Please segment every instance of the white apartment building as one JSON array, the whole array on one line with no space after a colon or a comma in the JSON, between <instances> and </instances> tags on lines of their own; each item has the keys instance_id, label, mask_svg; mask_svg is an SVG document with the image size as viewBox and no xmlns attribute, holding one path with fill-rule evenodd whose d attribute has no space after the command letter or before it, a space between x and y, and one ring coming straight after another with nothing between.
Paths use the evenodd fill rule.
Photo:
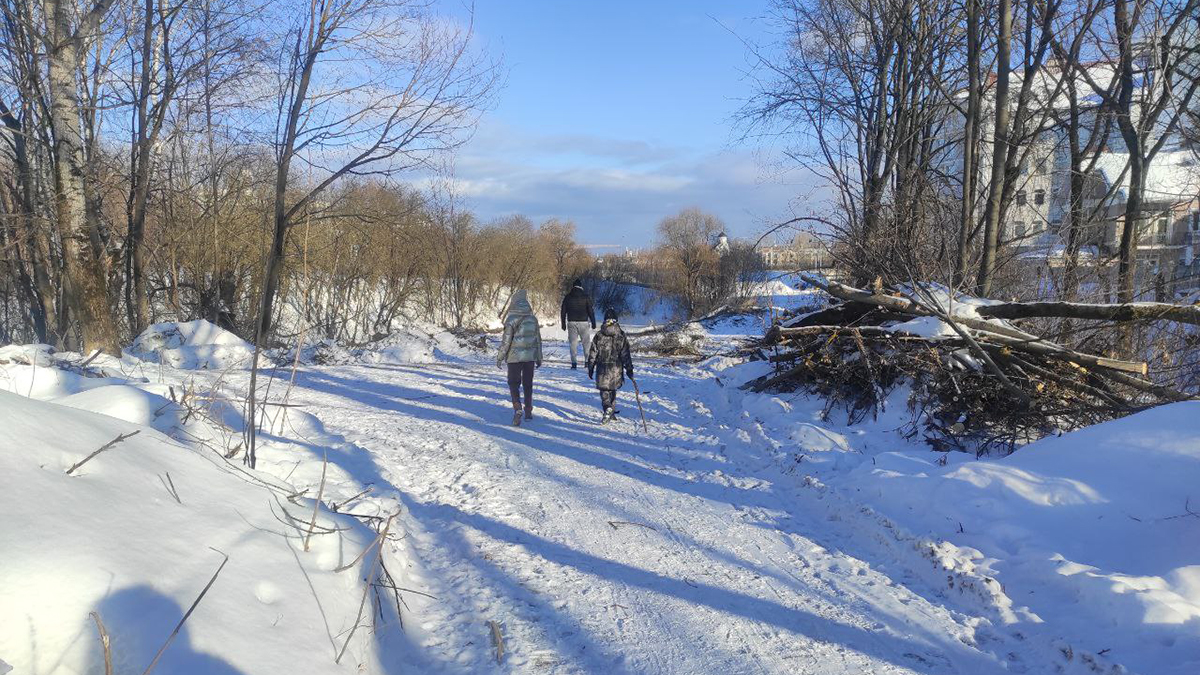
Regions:
<instances>
[{"instance_id":1,"label":"white apartment building","mask_svg":"<svg viewBox=\"0 0 1200 675\"><path fill-rule=\"evenodd\" d=\"M1147 167L1142 216L1138 221L1137 250L1139 289L1169 294L1200 287L1200 148L1189 147L1179 139L1170 139ZM1030 145L1001 228L1001 248L1028 263L1050 267L1062 264L1070 218L1069 199L1070 159L1065 128L1052 123ZM1125 204L1129 194L1128 152L1114 123L1095 158L1095 164L1085 188L1083 207L1090 220L1079 236L1082 247L1081 263L1100 275L1114 275L1121 234L1124 228ZM1042 91L1040 105L1053 106L1061 111L1066 101L1052 101L1058 70L1047 69L1035 91ZM985 200L990 162L991 138L981 138L979 176L980 204ZM1093 79L1103 79L1111 75L1111 67L1105 64L1094 65ZM1090 130L1095 110L1094 103L1091 110L1085 110L1083 127ZM961 155L951 152L948 166L957 162L961 174ZM991 130L986 109L983 129ZM1087 83L1078 83L1086 91Z\"/></svg>"}]
</instances>

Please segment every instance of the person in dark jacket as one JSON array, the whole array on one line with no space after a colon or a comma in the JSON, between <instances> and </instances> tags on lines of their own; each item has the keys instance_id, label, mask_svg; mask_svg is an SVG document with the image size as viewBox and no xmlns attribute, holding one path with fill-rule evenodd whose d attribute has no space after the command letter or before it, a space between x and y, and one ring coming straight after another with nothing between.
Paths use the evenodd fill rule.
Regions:
<instances>
[{"instance_id":1,"label":"person in dark jacket","mask_svg":"<svg viewBox=\"0 0 1200 675\"><path fill-rule=\"evenodd\" d=\"M605 314L603 324L593 340L589 350L586 364L589 376L593 378L600 392L603 415L602 424L610 421L616 413L615 406L616 391L623 386L625 375L633 379L633 367L629 344L625 334L618 322L616 311L608 310Z\"/></svg>"},{"instance_id":2,"label":"person in dark jacket","mask_svg":"<svg viewBox=\"0 0 1200 675\"><path fill-rule=\"evenodd\" d=\"M563 330L567 331L570 348L571 369L577 369L577 353L578 345L582 344L585 357L591 343L591 331L597 327L591 298L583 289L582 280L576 280L570 290L563 299L561 309L561 326Z\"/></svg>"}]
</instances>

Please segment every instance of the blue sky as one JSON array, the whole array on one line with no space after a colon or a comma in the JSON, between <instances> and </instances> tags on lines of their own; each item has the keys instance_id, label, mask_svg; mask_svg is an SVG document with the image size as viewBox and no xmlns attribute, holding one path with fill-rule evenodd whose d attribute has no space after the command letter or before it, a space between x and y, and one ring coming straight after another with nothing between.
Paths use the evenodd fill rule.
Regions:
<instances>
[{"instance_id":1,"label":"blue sky","mask_svg":"<svg viewBox=\"0 0 1200 675\"><path fill-rule=\"evenodd\" d=\"M573 220L584 244L637 247L652 243L657 221L687 206L696 206L724 218L731 235L749 237L788 213L789 202L804 193L803 179L772 177L754 146L738 144L734 116L750 89L747 52L739 37L759 43L770 40L766 1L664 0L587 2L572 0L477 0L474 25L480 46L503 59L506 78L494 108L486 113L473 139L455 157L454 177L467 203L484 221L519 212L539 222L551 216Z\"/></svg>"}]
</instances>

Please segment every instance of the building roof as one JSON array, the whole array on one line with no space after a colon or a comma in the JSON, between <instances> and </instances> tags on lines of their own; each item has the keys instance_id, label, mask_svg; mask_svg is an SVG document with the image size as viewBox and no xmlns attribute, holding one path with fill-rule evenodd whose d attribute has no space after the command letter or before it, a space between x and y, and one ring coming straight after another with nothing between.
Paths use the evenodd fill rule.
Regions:
<instances>
[{"instance_id":1,"label":"building roof","mask_svg":"<svg viewBox=\"0 0 1200 675\"><path fill-rule=\"evenodd\" d=\"M1200 196L1200 162L1193 151L1179 149L1159 152L1148 166L1145 185L1145 197L1148 201L1176 203L1190 201ZM1124 201L1128 196L1130 177L1126 168L1129 161L1129 153L1106 152L1097 157L1096 168L1108 186L1117 185L1116 201Z\"/></svg>"}]
</instances>

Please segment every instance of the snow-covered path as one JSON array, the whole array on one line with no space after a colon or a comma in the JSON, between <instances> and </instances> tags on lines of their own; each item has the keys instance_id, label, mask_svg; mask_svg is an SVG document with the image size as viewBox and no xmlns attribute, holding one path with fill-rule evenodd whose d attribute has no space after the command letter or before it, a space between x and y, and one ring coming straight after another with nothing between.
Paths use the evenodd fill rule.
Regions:
<instances>
[{"instance_id":1,"label":"snow-covered path","mask_svg":"<svg viewBox=\"0 0 1200 675\"><path fill-rule=\"evenodd\" d=\"M752 423L738 429L722 384L703 370L657 362L638 373L651 432L641 433L631 388L620 393L621 421L605 427L597 425L597 397L584 373L552 361L536 373L536 419L513 429L502 372L487 364L467 361L408 366L360 365L302 369L291 397L349 443L328 457L356 480L404 501L405 554L417 560L406 581L437 599L406 595L422 625L408 629L425 648L428 669L448 672L727 673L946 673L1051 672L1049 665L1015 663L1006 637L939 603L935 592L855 557L873 558L870 532L854 532L856 520L840 521L777 457L768 440L755 437ZM506 654L498 666L489 621L499 625Z\"/></svg>"}]
</instances>

